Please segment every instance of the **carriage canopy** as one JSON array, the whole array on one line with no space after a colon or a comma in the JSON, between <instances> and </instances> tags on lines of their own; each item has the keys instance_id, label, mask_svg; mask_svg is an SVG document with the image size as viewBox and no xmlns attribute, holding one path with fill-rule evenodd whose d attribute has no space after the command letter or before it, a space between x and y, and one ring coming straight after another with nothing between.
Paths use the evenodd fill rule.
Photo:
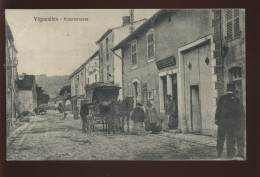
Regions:
<instances>
[{"instance_id":1,"label":"carriage canopy","mask_svg":"<svg viewBox=\"0 0 260 177\"><path fill-rule=\"evenodd\" d=\"M100 83L95 83L86 85L85 89L86 91L86 98L89 102L90 103L98 103L104 101L110 101L118 98L119 92L119 90L122 88L118 85L117 85L110 83L104 83L98 82Z\"/></svg>"}]
</instances>

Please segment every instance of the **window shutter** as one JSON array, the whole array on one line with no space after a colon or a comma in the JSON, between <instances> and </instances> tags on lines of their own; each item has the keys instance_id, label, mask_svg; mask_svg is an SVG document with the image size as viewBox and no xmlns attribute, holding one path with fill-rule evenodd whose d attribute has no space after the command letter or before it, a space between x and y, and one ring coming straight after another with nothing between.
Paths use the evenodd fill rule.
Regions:
<instances>
[{"instance_id":1,"label":"window shutter","mask_svg":"<svg viewBox=\"0 0 260 177\"><path fill-rule=\"evenodd\" d=\"M229 21L227 20L232 20L232 9L228 9L227 11L226 9L226 20Z\"/></svg>"},{"instance_id":2,"label":"window shutter","mask_svg":"<svg viewBox=\"0 0 260 177\"><path fill-rule=\"evenodd\" d=\"M232 21L228 21L230 22L227 22L227 37L228 39L232 39Z\"/></svg>"},{"instance_id":3,"label":"window shutter","mask_svg":"<svg viewBox=\"0 0 260 177\"><path fill-rule=\"evenodd\" d=\"M234 9L234 17L239 17L239 9Z\"/></svg>"},{"instance_id":4,"label":"window shutter","mask_svg":"<svg viewBox=\"0 0 260 177\"><path fill-rule=\"evenodd\" d=\"M235 17L234 24L234 36L235 38L240 36L240 32L239 21L239 11L240 10L236 9L234 11L234 19Z\"/></svg>"}]
</instances>

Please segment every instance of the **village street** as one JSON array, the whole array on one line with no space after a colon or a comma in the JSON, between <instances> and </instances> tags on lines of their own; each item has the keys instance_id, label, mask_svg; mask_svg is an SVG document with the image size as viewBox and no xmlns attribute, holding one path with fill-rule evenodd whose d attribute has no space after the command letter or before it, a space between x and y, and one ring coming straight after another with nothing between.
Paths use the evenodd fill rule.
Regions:
<instances>
[{"instance_id":1,"label":"village street","mask_svg":"<svg viewBox=\"0 0 260 177\"><path fill-rule=\"evenodd\" d=\"M150 134L140 136L124 134L120 133L116 134L107 134L101 131L101 125L97 125L98 130L96 132L86 133L81 132L81 119L73 119L71 114L64 120L60 121L60 115L58 111L50 110L46 113L46 115L39 115L36 122L30 122L28 127L21 134L23 138L18 138L16 139L8 145L7 158L9 160L15 159L16 160L159 160L163 159L168 160L199 160L216 159L215 143L216 139L206 136L187 134L176 134L165 132L156 135ZM15 142L20 140L20 143Z\"/></svg>"}]
</instances>

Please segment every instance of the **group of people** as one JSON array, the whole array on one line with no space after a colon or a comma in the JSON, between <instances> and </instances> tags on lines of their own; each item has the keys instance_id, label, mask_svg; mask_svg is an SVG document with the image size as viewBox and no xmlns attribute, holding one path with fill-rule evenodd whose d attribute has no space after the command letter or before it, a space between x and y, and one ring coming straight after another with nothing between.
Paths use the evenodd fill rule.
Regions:
<instances>
[{"instance_id":1,"label":"group of people","mask_svg":"<svg viewBox=\"0 0 260 177\"><path fill-rule=\"evenodd\" d=\"M166 131L170 128L177 128L177 124L176 107L175 101L171 98L171 94L166 96L165 109L165 117L161 117L157 114L156 110L153 106L152 102L149 100L144 108L141 101L137 101L136 107L133 111L131 118L132 119L134 123L133 134L142 134L142 133L151 131L152 134L156 134L162 131ZM145 126L143 128L143 122Z\"/></svg>"},{"instance_id":2,"label":"group of people","mask_svg":"<svg viewBox=\"0 0 260 177\"><path fill-rule=\"evenodd\" d=\"M215 118L215 122L218 126L217 145L216 147L219 159L222 157L223 148L225 140L227 140L226 144L227 146L227 157L231 159L236 156L244 158L245 136L245 111L243 105L240 101L238 97L235 96L235 88L234 84L227 84L227 93L219 98ZM134 123L132 133L137 135L142 134L147 134L144 132L150 132L153 134L159 133L164 130L165 131L170 128L177 128L178 123L178 119L176 115L176 105L175 101L170 97L172 96L167 94L165 104L165 117L161 118L157 113L151 101L147 102L146 106L143 106L142 101L137 101L136 106L133 110L130 118ZM89 113L86 103L81 108L80 114L82 118L82 130L84 133L87 126L87 116ZM235 144L237 147L237 154L236 151Z\"/></svg>"}]
</instances>

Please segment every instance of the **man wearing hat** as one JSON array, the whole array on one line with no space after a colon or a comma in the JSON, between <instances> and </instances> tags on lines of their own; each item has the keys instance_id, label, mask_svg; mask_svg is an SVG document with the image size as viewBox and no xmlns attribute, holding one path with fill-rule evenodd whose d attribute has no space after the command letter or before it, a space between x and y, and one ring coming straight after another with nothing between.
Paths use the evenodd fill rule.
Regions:
<instances>
[{"instance_id":1,"label":"man wearing hat","mask_svg":"<svg viewBox=\"0 0 260 177\"><path fill-rule=\"evenodd\" d=\"M227 87L227 94L224 95L220 97L218 102L217 107L215 118L215 122L218 126L217 144L216 148L218 153L218 158L221 158L224 144L226 137L227 139L227 143L226 141L227 149L227 156L230 160L231 159L236 155L235 143L237 138L238 152L237 156L243 156L244 146L244 138L241 132L244 132L245 124L244 110L243 106L240 102L239 98L238 98L234 95L235 89L235 85L233 84L228 84Z\"/></svg>"},{"instance_id":2,"label":"man wearing hat","mask_svg":"<svg viewBox=\"0 0 260 177\"><path fill-rule=\"evenodd\" d=\"M175 110L175 103L172 99L170 94L169 94L166 96L165 109L166 120L164 120L163 125L163 130L166 131L169 127L169 120L170 116L174 114Z\"/></svg>"},{"instance_id":3,"label":"man wearing hat","mask_svg":"<svg viewBox=\"0 0 260 177\"><path fill-rule=\"evenodd\" d=\"M141 101L137 101L137 105L136 109L135 107L131 116L131 118L134 122L133 134L143 134L144 132L143 123L145 119L145 113L142 107L142 103Z\"/></svg>"}]
</instances>

